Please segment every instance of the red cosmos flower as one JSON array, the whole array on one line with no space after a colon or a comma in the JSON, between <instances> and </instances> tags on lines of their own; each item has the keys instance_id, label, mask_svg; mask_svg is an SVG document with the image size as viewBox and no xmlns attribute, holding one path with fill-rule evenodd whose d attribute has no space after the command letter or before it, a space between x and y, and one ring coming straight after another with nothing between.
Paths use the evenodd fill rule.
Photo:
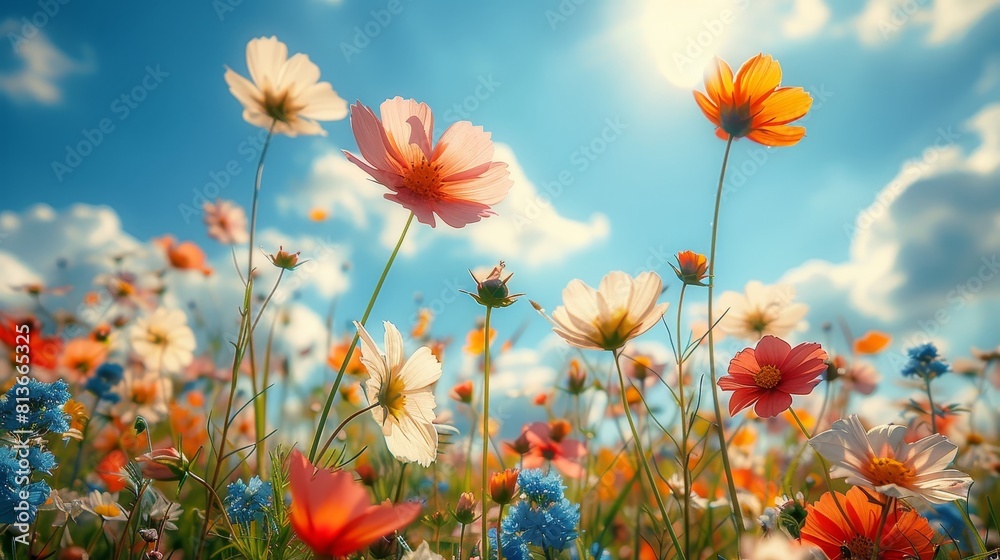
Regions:
<instances>
[{"instance_id":1,"label":"red cosmos flower","mask_svg":"<svg viewBox=\"0 0 1000 560\"><path fill-rule=\"evenodd\" d=\"M28 352L18 352L18 354L29 354L32 369L37 368L52 369L56 367L58 357L62 347L62 340L58 337L46 338L42 336L42 325L38 320L32 317L17 319L6 317L0 317L0 344L10 349L9 360L16 367L14 347L28 345Z\"/></svg>"},{"instance_id":2,"label":"red cosmos flower","mask_svg":"<svg viewBox=\"0 0 1000 560\"><path fill-rule=\"evenodd\" d=\"M896 501L894 509L886 514L884 525L880 527L883 513L883 505L872 501L859 487L853 487L844 495L836 492L836 497L843 509L843 513L831 493L825 493L818 502L807 506L806 524L801 531L801 541L819 546L829 558L872 558L876 540L878 540L878 560L906 560L911 559L928 560L935 556L934 532L927 520L914 511Z\"/></svg>"},{"instance_id":3,"label":"red cosmos flower","mask_svg":"<svg viewBox=\"0 0 1000 560\"><path fill-rule=\"evenodd\" d=\"M124 472L124 468L128 462L128 458L124 451L120 449L113 449L96 465L95 472L104 483L106 488L109 493L115 493L125 488L126 484L126 476Z\"/></svg>"},{"instance_id":4,"label":"red cosmos flower","mask_svg":"<svg viewBox=\"0 0 1000 560\"><path fill-rule=\"evenodd\" d=\"M371 505L370 498L363 485L355 482L350 472L317 469L297 449L291 453L289 474L292 498L290 517L292 526L298 537L320 557L342 557L362 549L381 537L407 526L417 518L421 510L421 505L416 503Z\"/></svg>"},{"instance_id":5,"label":"red cosmos flower","mask_svg":"<svg viewBox=\"0 0 1000 560\"><path fill-rule=\"evenodd\" d=\"M820 374L826 370L827 354L818 343L802 343L793 348L786 342L768 334L757 343L756 349L748 348L740 352L731 360L727 375L718 379L718 385L721 389L734 392L730 400L729 409L731 416L754 403L754 413L763 418L773 417L789 408L792 402L792 395L807 395L821 380Z\"/></svg>"},{"instance_id":6,"label":"red cosmos flower","mask_svg":"<svg viewBox=\"0 0 1000 560\"><path fill-rule=\"evenodd\" d=\"M565 438L566 431L561 429L554 430L550 424L545 422L536 422L524 427L522 433L530 445L528 453L523 456L522 467L526 469L542 468L548 461L567 477L574 478L580 478L584 471L583 466L577 461L586 454L586 449L581 442Z\"/></svg>"},{"instance_id":7,"label":"red cosmos flower","mask_svg":"<svg viewBox=\"0 0 1000 560\"><path fill-rule=\"evenodd\" d=\"M351 124L362 158L345 151L346 158L391 191L384 198L397 202L414 213L419 221L432 227L436 225L435 215L451 227L459 228L493 215L492 206L503 200L512 185L506 163L493 161L494 149L490 134L466 121L459 121L448 127L435 145L432 140L434 125L432 112L428 105L397 97L381 103L381 120L370 107L357 103L351 107Z\"/></svg>"}]
</instances>

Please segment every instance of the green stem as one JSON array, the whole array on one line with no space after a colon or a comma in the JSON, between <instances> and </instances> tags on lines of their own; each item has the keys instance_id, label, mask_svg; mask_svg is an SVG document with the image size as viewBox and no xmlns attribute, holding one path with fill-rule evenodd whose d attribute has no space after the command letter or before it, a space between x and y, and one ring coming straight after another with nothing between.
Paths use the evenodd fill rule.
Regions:
<instances>
[{"instance_id":1,"label":"green stem","mask_svg":"<svg viewBox=\"0 0 1000 560\"><path fill-rule=\"evenodd\" d=\"M936 421L936 416L935 407L932 395L931 388L931 376L925 376L925 381L926 393L927 393L931 419L931 428L933 434L937 434Z\"/></svg>"},{"instance_id":2,"label":"green stem","mask_svg":"<svg viewBox=\"0 0 1000 560\"><path fill-rule=\"evenodd\" d=\"M676 328L677 336L677 355L678 395L681 414L681 427L682 431L681 446L684 493L683 506L684 541L684 557L690 557L690 497L691 475L689 464L688 434L687 412L685 404L684 377L683 370L684 352L682 348L681 317L687 283L682 283L678 302Z\"/></svg>"},{"instance_id":3,"label":"green stem","mask_svg":"<svg viewBox=\"0 0 1000 560\"><path fill-rule=\"evenodd\" d=\"M715 201L709 260L708 313L708 323L710 327L708 334L710 371L710 383L712 392L719 444L728 486L737 538L737 542L741 542L741 537L744 530L744 523L730 463L717 382L716 365L714 347L714 329L713 298L715 283L715 272L718 225L724 179L732 144L734 139L731 135L727 143L721 169Z\"/></svg>"},{"instance_id":4,"label":"green stem","mask_svg":"<svg viewBox=\"0 0 1000 560\"><path fill-rule=\"evenodd\" d=\"M497 525L496 529L497 533L497 554L498 560L503 560L502 546L501 535L501 524L504 506L505 505L501 504L498 514Z\"/></svg>"},{"instance_id":5,"label":"green stem","mask_svg":"<svg viewBox=\"0 0 1000 560\"><path fill-rule=\"evenodd\" d=\"M613 357L617 369L622 403L623 408L631 430L636 449L636 459L645 472L662 516L662 521L670 536L673 545L682 560L686 558L672 526L671 521L651 470L646 460L646 456L627 401L624 377L617 352L612 350Z\"/></svg>"},{"instance_id":6,"label":"green stem","mask_svg":"<svg viewBox=\"0 0 1000 560\"><path fill-rule=\"evenodd\" d=\"M257 217L258 203L265 157L270 143L277 120L273 120L262 148L261 153L256 172L254 189L251 207L251 217L249 229L248 252L248 264L246 281L249 281L253 271L254 241Z\"/></svg>"},{"instance_id":7,"label":"green stem","mask_svg":"<svg viewBox=\"0 0 1000 560\"><path fill-rule=\"evenodd\" d=\"M328 439L318 454L321 458L332 443L346 425L355 418L365 413L370 411L380 405L376 402L351 414L341 422Z\"/></svg>"},{"instance_id":8,"label":"green stem","mask_svg":"<svg viewBox=\"0 0 1000 560\"><path fill-rule=\"evenodd\" d=\"M348 364L359 341L359 334L356 332L340 367L333 387L327 398L316 429L311 446L309 458L312 463L316 460L316 455L325 425L328 418ZM367 321L389 271L398 253L414 217L411 211L393 251L390 256L375 288L360 322L362 326L366 325Z\"/></svg>"},{"instance_id":9,"label":"green stem","mask_svg":"<svg viewBox=\"0 0 1000 560\"><path fill-rule=\"evenodd\" d=\"M395 504L399 504L401 498L404 485L405 477L405 473L406 467L408 463L402 463L399 481L396 489L395 496L393 502Z\"/></svg>"},{"instance_id":10,"label":"green stem","mask_svg":"<svg viewBox=\"0 0 1000 560\"><path fill-rule=\"evenodd\" d=\"M486 305L486 312L484 324L484 378L483 401L482 455L481 474L483 505L483 511L481 523L482 532L481 537L483 558L489 558L488 552L489 546L488 536L487 507L486 497L488 493L487 479L488 471L489 430L490 360L490 323L492 307ZM499 525L498 527L498 545L499 543Z\"/></svg>"}]
</instances>

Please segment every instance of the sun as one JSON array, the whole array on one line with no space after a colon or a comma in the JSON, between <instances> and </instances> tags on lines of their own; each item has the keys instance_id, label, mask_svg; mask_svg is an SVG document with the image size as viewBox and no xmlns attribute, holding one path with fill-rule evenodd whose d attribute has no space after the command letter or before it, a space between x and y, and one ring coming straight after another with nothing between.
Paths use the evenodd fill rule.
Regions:
<instances>
[{"instance_id":1,"label":"sun","mask_svg":"<svg viewBox=\"0 0 1000 560\"><path fill-rule=\"evenodd\" d=\"M671 84L680 88L689 89L702 82L705 67L727 44L734 31L734 25L748 6L749 0L706 0L698 2L679 0L646 0L640 9L639 22L643 39L658 70Z\"/></svg>"}]
</instances>

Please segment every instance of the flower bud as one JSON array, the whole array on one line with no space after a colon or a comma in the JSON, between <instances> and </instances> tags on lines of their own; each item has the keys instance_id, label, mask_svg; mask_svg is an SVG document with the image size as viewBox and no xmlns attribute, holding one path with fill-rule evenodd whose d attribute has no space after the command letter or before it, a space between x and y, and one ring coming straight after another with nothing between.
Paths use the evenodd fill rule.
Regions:
<instances>
[{"instance_id":1,"label":"flower bud","mask_svg":"<svg viewBox=\"0 0 1000 560\"><path fill-rule=\"evenodd\" d=\"M470 274L476 282L477 286L477 293L473 294L463 290L463 292L471 296L481 305L494 308L506 307L514 303L517 297L524 294L510 294L507 284L513 274L501 279L502 272L505 266L504 261L500 261L499 265L493 268L487 279L480 281L470 269Z\"/></svg>"},{"instance_id":2,"label":"flower bud","mask_svg":"<svg viewBox=\"0 0 1000 560\"><path fill-rule=\"evenodd\" d=\"M707 286L702 282L707 276L708 262L705 255L696 253L692 251L681 251L675 255L679 266L670 265L673 269L679 280L688 285L703 286Z\"/></svg>"},{"instance_id":3,"label":"flower bud","mask_svg":"<svg viewBox=\"0 0 1000 560\"><path fill-rule=\"evenodd\" d=\"M176 449L172 448L158 449L146 454L136 457L135 461L139 464L143 477L154 480L165 481L176 481L184 477L188 471L189 465L188 459Z\"/></svg>"},{"instance_id":4,"label":"flower bud","mask_svg":"<svg viewBox=\"0 0 1000 560\"><path fill-rule=\"evenodd\" d=\"M515 468L511 468L493 474L490 480L489 488L491 497L496 504L503 505L509 504L515 495L517 487L517 481L520 470Z\"/></svg>"},{"instance_id":5,"label":"flower bud","mask_svg":"<svg viewBox=\"0 0 1000 560\"><path fill-rule=\"evenodd\" d=\"M361 481L365 486L373 487L377 479L377 474L374 468L370 464L364 463L365 464L360 464L355 468L355 472L359 475Z\"/></svg>"},{"instance_id":6,"label":"flower bud","mask_svg":"<svg viewBox=\"0 0 1000 560\"><path fill-rule=\"evenodd\" d=\"M473 384L471 380L469 380L455 385L451 390L449 394L452 399L467 404L471 404L473 397Z\"/></svg>"},{"instance_id":7,"label":"flower bud","mask_svg":"<svg viewBox=\"0 0 1000 560\"><path fill-rule=\"evenodd\" d=\"M454 515L456 520L463 525L471 524L475 519L475 510L478 503L473 493L469 492L461 493Z\"/></svg>"},{"instance_id":8,"label":"flower bud","mask_svg":"<svg viewBox=\"0 0 1000 560\"><path fill-rule=\"evenodd\" d=\"M305 262L299 263L298 260L301 252L290 253L286 251L284 251L282 246L279 246L279 251L275 254L267 256L274 266L280 268L288 270L293 270Z\"/></svg>"},{"instance_id":9,"label":"flower bud","mask_svg":"<svg viewBox=\"0 0 1000 560\"><path fill-rule=\"evenodd\" d=\"M568 377L569 377L568 385L567 389L570 394L578 395L586 390L587 375L578 359L572 359L570 362Z\"/></svg>"}]
</instances>

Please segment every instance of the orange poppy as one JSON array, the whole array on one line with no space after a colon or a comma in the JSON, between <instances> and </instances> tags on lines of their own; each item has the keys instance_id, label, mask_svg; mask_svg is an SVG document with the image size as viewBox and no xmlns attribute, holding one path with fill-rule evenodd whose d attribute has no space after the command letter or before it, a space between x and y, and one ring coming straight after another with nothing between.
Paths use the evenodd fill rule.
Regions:
<instances>
[{"instance_id":1,"label":"orange poppy","mask_svg":"<svg viewBox=\"0 0 1000 560\"><path fill-rule=\"evenodd\" d=\"M417 503L371 505L371 500L363 485L354 481L351 472L317 469L296 449L290 456L290 482L292 499L290 515L291 525L299 538L312 549L317 556L342 557L362 549L381 537L407 526L417 518L423 506Z\"/></svg>"},{"instance_id":2,"label":"orange poppy","mask_svg":"<svg viewBox=\"0 0 1000 560\"><path fill-rule=\"evenodd\" d=\"M805 116L811 106L812 97L800 87L779 87L781 76L781 66L769 55L759 54L743 64L734 78L732 70L725 61L715 57L712 67L706 72L705 84L707 95L695 90L694 96L697 103L709 121L717 127L715 135L724 140L746 137L758 143L769 146L789 146L798 143L805 134L805 128L787 124Z\"/></svg>"}]
</instances>

